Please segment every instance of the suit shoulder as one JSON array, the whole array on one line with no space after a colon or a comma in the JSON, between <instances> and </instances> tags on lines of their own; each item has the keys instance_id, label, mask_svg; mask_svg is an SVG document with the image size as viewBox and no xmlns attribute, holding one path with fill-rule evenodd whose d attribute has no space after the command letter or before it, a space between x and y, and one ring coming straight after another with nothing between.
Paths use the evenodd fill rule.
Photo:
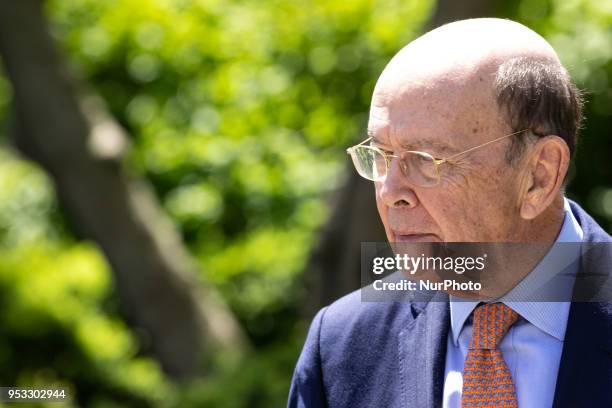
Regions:
<instances>
[{"instance_id":1,"label":"suit shoulder","mask_svg":"<svg viewBox=\"0 0 612 408\"><path fill-rule=\"evenodd\" d=\"M321 321L321 340L326 339L335 342L343 340L349 340L354 336L361 337L365 335L371 339L377 336L386 336L406 324L414 318L416 312L411 301L362 301L361 290L357 290L337 300L325 308Z\"/></svg>"}]
</instances>

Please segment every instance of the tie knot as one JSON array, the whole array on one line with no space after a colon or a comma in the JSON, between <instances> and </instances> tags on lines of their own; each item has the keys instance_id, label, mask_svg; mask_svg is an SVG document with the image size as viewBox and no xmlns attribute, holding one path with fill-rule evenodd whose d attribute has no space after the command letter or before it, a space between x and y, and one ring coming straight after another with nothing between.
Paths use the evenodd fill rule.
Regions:
<instances>
[{"instance_id":1,"label":"tie knot","mask_svg":"<svg viewBox=\"0 0 612 408\"><path fill-rule=\"evenodd\" d=\"M483 304L476 307L473 313L473 329L472 336L469 347L471 349L495 349L509 329L517 320L519 315L509 307L502 303L494 303L490 304Z\"/></svg>"}]
</instances>

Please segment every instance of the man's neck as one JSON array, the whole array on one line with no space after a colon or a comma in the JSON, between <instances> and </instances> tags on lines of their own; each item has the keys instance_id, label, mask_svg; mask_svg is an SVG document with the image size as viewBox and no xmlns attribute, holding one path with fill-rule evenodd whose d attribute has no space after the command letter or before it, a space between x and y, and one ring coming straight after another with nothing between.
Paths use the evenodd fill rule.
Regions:
<instances>
[{"instance_id":1,"label":"man's neck","mask_svg":"<svg viewBox=\"0 0 612 408\"><path fill-rule=\"evenodd\" d=\"M564 213L564 199L562 195L559 195L547 209L539 216L527 224L526 230L519 242L528 242L549 244L553 245L561 230L565 216Z\"/></svg>"},{"instance_id":2,"label":"man's neck","mask_svg":"<svg viewBox=\"0 0 612 408\"><path fill-rule=\"evenodd\" d=\"M537 264L548 252L559 236L565 217L563 196L560 195L542 214L535 219L525 223L517 232L516 237L512 242L506 245L502 243L496 258L498 266L488 270L486 274L481 276L482 289L478 295L487 298L497 298L503 295L513 288L530 273ZM464 297L466 293L448 293L460 297Z\"/></svg>"}]
</instances>

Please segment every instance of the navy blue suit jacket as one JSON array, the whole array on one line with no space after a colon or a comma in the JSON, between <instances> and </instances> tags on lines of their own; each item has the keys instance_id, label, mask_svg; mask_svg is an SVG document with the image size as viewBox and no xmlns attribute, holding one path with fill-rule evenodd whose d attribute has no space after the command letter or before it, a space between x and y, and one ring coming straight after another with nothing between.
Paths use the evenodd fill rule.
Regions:
<instances>
[{"instance_id":1,"label":"navy blue suit jacket","mask_svg":"<svg viewBox=\"0 0 612 408\"><path fill-rule=\"evenodd\" d=\"M447 337L450 325L449 304L444 301L414 302L361 302L360 293L356 291L342 298L320 311L313 320L301 355L296 366L291 386L288 407L328 408L389 407L441 407L442 401ZM612 303L574 302L571 306L559 370L553 407L612 407ZM584 260L576 279L576 287L582 286L584 273L601 277L601 284L608 287L612 273L612 258L609 245L602 245L602 251L589 251L583 254ZM612 242L612 238L585 212L573 201L570 208L584 231L584 242ZM447 295L439 291L433 300L444 300Z\"/></svg>"}]
</instances>

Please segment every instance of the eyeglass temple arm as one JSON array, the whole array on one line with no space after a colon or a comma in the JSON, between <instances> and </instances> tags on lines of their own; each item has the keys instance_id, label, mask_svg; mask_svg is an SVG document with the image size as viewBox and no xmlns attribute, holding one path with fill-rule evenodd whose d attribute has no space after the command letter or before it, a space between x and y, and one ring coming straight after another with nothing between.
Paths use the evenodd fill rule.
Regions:
<instances>
[{"instance_id":1,"label":"eyeglass temple arm","mask_svg":"<svg viewBox=\"0 0 612 408\"><path fill-rule=\"evenodd\" d=\"M443 159L437 159L435 164L441 164L452 160L460 156L468 153L475 150L486 146L496 142L504 139L524 132L531 129L524 129L519 131L506 135L500 137L492 140L480 145L471 148L462 152L453 155Z\"/></svg>"}]
</instances>

